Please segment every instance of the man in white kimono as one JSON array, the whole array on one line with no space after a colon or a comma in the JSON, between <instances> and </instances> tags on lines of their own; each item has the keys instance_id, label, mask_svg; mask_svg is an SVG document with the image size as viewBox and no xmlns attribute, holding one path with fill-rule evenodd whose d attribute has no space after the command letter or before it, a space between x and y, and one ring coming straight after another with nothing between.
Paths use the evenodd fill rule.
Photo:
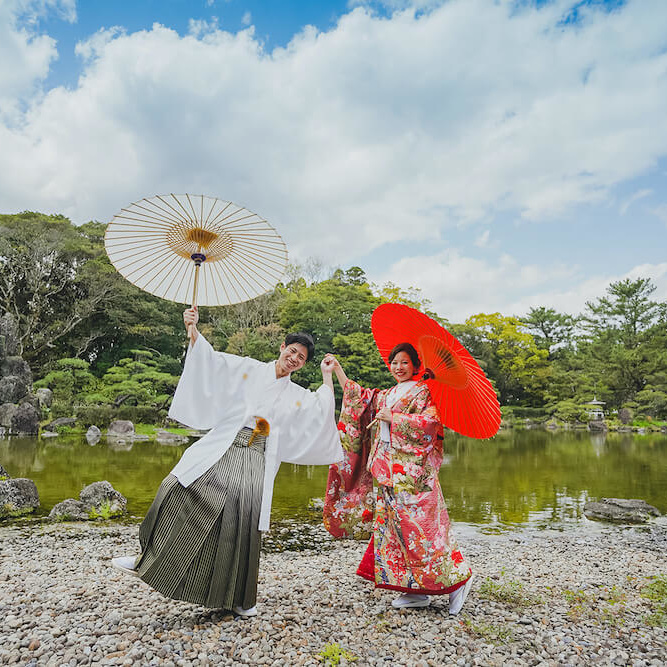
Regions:
<instances>
[{"instance_id":1,"label":"man in white kimono","mask_svg":"<svg viewBox=\"0 0 667 667\"><path fill-rule=\"evenodd\" d=\"M301 368L315 354L312 339L308 334L289 334L281 346L278 360L268 363L215 351L197 329L198 311L195 307L184 311L184 321L191 341L182 374L168 415L191 428L211 430L187 450L162 484L140 528L141 556L112 558L113 566L139 577L164 595L210 607L232 609L241 616L254 616L261 531L268 531L274 480L281 462L328 465L344 458L334 414L333 363L322 362L323 385L313 393L291 382L290 375Z\"/></svg>"}]
</instances>

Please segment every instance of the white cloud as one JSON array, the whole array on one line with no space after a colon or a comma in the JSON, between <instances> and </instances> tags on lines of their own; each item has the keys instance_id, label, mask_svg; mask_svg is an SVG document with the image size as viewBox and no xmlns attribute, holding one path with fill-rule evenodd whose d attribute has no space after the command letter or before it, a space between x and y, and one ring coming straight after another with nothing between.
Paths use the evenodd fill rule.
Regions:
<instances>
[{"instance_id":1,"label":"white cloud","mask_svg":"<svg viewBox=\"0 0 667 667\"><path fill-rule=\"evenodd\" d=\"M475 245L481 248L489 246L490 234L490 230L486 228L475 240Z\"/></svg>"},{"instance_id":2,"label":"white cloud","mask_svg":"<svg viewBox=\"0 0 667 667\"><path fill-rule=\"evenodd\" d=\"M243 15L241 21L243 25L247 26L251 25L252 21L252 15L250 11L246 11Z\"/></svg>"},{"instance_id":3,"label":"white cloud","mask_svg":"<svg viewBox=\"0 0 667 667\"><path fill-rule=\"evenodd\" d=\"M19 122L0 124L0 198L6 211L28 208L67 214L78 223L91 218L107 220L128 202L158 193L191 191L227 197L267 217L284 234L293 256L324 255L331 264L346 264L389 241L439 242L448 226L490 220L499 212L518 211L527 222L561 214L580 203L606 201L613 185L643 173L667 153L666 37L663 28L667 8L662 0L631 0L613 13L591 8L575 28L558 23L572 2L561 0L538 8L488 0L452 0L421 15L409 9L383 19L360 7L342 17L336 27L325 33L307 27L286 47L267 53L251 28L231 35L212 23L193 22L185 37L159 24L141 32L102 31L78 46L84 69L76 89L57 88L29 100L55 56L54 41L13 31L8 58L0 58L0 82L7 108L15 115L23 99L31 103ZM17 76L7 64L12 59L24 62ZM473 269L460 257L460 270Z\"/></svg>"},{"instance_id":4,"label":"white cloud","mask_svg":"<svg viewBox=\"0 0 667 667\"><path fill-rule=\"evenodd\" d=\"M90 61L102 55L107 44L121 35L125 34L125 30L119 26L114 26L110 28L103 28L99 30L91 37L76 44L75 49L75 53L85 61Z\"/></svg>"},{"instance_id":5,"label":"white cloud","mask_svg":"<svg viewBox=\"0 0 667 667\"><path fill-rule=\"evenodd\" d=\"M624 201L620 207L619 211L621 215L625 215L629 207L635 202L650 195L654 192L650 189L642 189L632 194L628 199Z\"/></svg>"},{"instance_id":6,"label":"white cloud","mask_svg":"<svg viewBox=\"0 0 667 667\"><path fill-rule=\"evenodd\" d=\"M48 74L50 65L57 57L56 44L54 40L46 35L37 34L35 27L36 20L51 11L55 11L65 20L74 21L76 17L74 0L3 0L0 4L0 122L15 124L20 120L20 114L27 103L41 93L41 84Z\"/></svg>"},{"instance_id":7,"label":"white cloud","mask_svg":"<svg viewBox=\"0 0 667 667\"><path fill-rule=\"evenodd\" d=\"M652 213L659 218L665 223L667 224L667 204L661 204L651 210L651 214Z\"/></svg>"},{"instance_id":8,"label":"white cloud","mask_svg":"<svg viewBox=\"0 0 667 667\"><path fill-rule=\"evenodd\" d=\"M199 19L201 20L191 19L189 20L188 33L196 38L201 38L208 34L216 33L219 29L219 17L214 17L210 20Z\"/></svg>"},{"instance_id":9,"label":"white cloud","mask_svg":"<svg viewBox=\"0 0 667 667\"><path fill-rule=\"evenodd\" d=\"M452 322L462 322L473 314L499 312L505 315L524 315L532 307L551 307L562 313L577 314L583 311L586 302L604 296L609 283L624 279L651 278L658 289L651 298L661 301L667 300L667 263L637 265L625 273L601 275L583 278L581 268L557 264L547 265L537 264L521 265L512 256L505 254L496 261L488 261L466 256L455 250L449 250L438 254L405 258L392 265L384 275L371 277L378 285L390 280L402 286L419 286L424 296L432 301L435 311Z\"/></svg>"}]
</instances>

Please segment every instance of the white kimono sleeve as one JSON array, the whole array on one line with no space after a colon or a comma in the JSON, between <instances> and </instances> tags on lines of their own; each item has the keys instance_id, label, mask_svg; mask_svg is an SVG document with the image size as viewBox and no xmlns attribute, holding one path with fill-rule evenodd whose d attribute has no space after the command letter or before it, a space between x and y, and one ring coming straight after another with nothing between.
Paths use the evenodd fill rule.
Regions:
<instances>
[{"instance_id":1,"label":"white kimono sleeve","mask_svg":"<svg viewBox=\"0 0 667 667\"><path fill-rule=\"evenodd\" d=\"M236 398L237 403L243 380L247 378L247 373L260 363L253 359L215 351L207 340L200 333L194 344L190 346L186 358L183 371L175 392L169 412L170 417L192 428L201 429L211 429L229 412L230 402Z\"/></svg>"},{"instance_id":2,"label":"white kimono sleeve","mask_svg":"<svg viewBox=\"0 0 667 667\"><path fill-rule=\"evenodd\" d=\"M315 392L303 390L298 397L300 405L298 410L290 416L287 427L280 435L279 458L283 462L311 465L327 465L344 459L335 417L335 401L333 393L329 387L323 385Z\"/></svg>"}]
</instances>

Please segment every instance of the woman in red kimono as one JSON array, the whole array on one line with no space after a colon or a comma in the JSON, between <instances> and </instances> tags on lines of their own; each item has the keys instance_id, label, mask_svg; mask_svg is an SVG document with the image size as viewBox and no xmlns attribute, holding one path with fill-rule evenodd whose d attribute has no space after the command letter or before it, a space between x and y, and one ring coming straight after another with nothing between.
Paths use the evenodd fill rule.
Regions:
<instances>
[{"instance_id":1,"label":"woman in red kimono","mask_svg":"<svg viewBox=\"0 0 667 667\"><path fill-rule=\"evenodd\" d=\"M449 594L449 613L459 613L471 586L472 574L457 545L450 535L450 523L438 477L443 457L443 428L426 383L415 379L421 363L417 352L410 343L400 343L389 354L390 370L397 384L389 390L366 389L348 379L339 362L332 356L335 374L344 391L339 428L345 455L343 463L331 465L325 504L324 521L328 530L337 537L359 535L364 527L372 529L372 538L356 573L383 588L403 593L391 603L396 608L425 607L429 605L431 595ZM377 424L373 437L367 427L372 419Z\"/></svg>"}]
</instances>

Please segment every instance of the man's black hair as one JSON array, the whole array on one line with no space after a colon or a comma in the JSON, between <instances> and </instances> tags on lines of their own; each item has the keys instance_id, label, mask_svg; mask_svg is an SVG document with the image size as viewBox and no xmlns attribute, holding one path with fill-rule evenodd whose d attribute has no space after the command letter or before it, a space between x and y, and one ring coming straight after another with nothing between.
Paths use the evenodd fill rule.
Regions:
<instances>
[{"instance_id":1,"label":"man's black hair","mask_svg":"<svg viewBox=\"0 0 667 667\"><path fill-rule=\"evenodd\" d=\"M284 342L286 346L293 343L297 343L303 345L307 350L307 361L310 361L313 357L315 353L315 348L313 339L310 334L303 332L298 332L296 333L291 333L286 336Z\"/></svg>"}]
</instances>

